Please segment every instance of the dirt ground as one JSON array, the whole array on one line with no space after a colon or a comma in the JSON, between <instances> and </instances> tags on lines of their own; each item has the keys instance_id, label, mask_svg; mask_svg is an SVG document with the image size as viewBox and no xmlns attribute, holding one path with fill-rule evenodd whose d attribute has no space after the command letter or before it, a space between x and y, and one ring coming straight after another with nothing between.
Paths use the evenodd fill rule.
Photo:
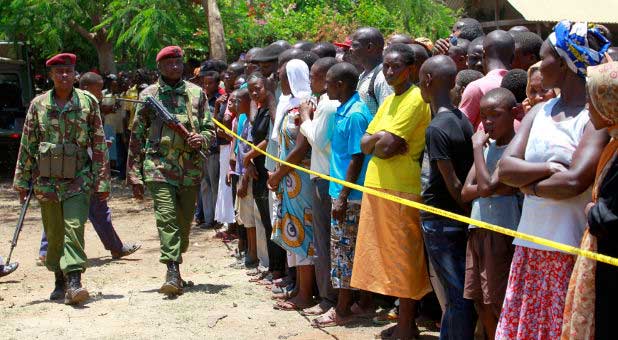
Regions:
<instances>
[{"instance_id":1,"label":"dirt ground","mask_svg":"<svg viewBox=\"0 0 618 340\"><path fill-rule=\"evenodd\" d=\"M127 258L112 261L111 256L103 247L91 225L87 222L85 236L89 267L82 280L92 297L84 306L76 308L47 300L53 287L53 274L42 267L36 266L42 225L38 203L33 199L13 259L21 263L19 269L8 277L0 279L0 339L56 338L117 339L122 337L136 339L256 339L373 339L384 327L374 327L369 319L354 325L320 330L310 327L310 319L295 312L282 312L273 309L269 291L248 281L244 270L229 268L234 261L227 246L213 237L215 233L194 227L191 234L191 245L181 268L184 279L193 281L195 286L176 299L170 301L157 292L164 278L165 267L158 262L159 244L151 203L147 201L145 210L137 211L128 191L115 182L113 198L109 201L113 212L113 222L120 237L125 242L135 241L143 243L142 249ZM7 256L20 206L8 180L0 182L0 255ZM421 327L423 339L437 339L437 333Z\"/></svg>"}]
</instances>

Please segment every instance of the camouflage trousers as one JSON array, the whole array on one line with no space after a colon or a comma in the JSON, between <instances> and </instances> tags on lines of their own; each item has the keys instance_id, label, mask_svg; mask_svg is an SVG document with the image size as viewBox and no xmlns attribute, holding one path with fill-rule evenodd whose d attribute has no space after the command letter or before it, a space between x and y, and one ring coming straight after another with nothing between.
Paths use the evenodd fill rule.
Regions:
<instances>
[{"instance_id":1,"label":"camouflage trousers","mask_svg":"<svg viewBox=\"0 0 618 340\"><path fill-rule=\"evenodd\" d=\"M45 264L48 269L55 272L60 270L65 274L76 271L85 272L87 259L84 249L85 245L84 240L84 226L88 216L90 194L86 193L81 193L59 202L47 201L40 201L43 226L48 240L48 247Z\"/></svg>"},{"instance_id":2,"label":"camouflage trousers","mask_svg":"<svg viewBox=\"0 0 618 340\"><path fill-rule=\"evenodd\" d=\"M153 199L156 223L159 235L161 255L159 261L165 263L172 261L182 263L182 254L187 251L189 244L189 234L197 198L198 186L182 187L177 187L167 183L157 182L148 182L147 185Z\"/></svg>"}]
</instances>

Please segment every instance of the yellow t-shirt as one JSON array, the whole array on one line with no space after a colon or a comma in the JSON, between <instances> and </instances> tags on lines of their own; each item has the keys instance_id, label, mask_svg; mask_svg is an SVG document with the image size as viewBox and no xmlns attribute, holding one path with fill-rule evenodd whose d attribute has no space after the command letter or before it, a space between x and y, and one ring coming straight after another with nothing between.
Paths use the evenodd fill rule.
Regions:
<instances>
[{"instance_id":1,"label":"yellow t-shirt","mask_svg":"<svg viewBox=\"0 0 618 340\"><path fill-rule=\"evenodd\" d=\"M373 156L368 164L365 181L365 186L420 195L421 189L420 177L421 173L420 159L425 145L425 131L431 120L430 106L424 102L418 87L413 86L400 96L393 94L388 96L379 108L374 118L366 130L369 135L382 131L386 131L402 138L408 143L408 153L401 155L397 155L387 159L383 159Z\"/></svg>"}]
</instances>

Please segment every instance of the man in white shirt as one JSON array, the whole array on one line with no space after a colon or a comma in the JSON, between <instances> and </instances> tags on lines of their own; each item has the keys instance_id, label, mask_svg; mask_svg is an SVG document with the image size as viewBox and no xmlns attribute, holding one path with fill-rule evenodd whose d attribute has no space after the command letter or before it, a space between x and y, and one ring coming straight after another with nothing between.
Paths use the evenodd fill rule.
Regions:
<instances>
[{"instance_id":1,"label":"man in white shirt","mask_svg":"<svg viewBox=\"0 0 618 340\"><path fill-rule=\"evenodd\" d=\"M336 58L326 57L316 61L310 70L311 88L314 96L318 97L317 106L312 102L308 101L301 104L300 109L301 118L303 122L300 127L301 133L306 137L312 148L310 169L316 172L328 175L330 168L330 135L334 121L334 116L340 104L337 100L330 100L325 90L325 82L326 74L331 67L337 63ZM321 301L317 306L303 310L304 315L322 315L335 305L337 293L331 285L330 269L331 265L330 256L330 222L331 202L329 194L329 182L311 174L313 189L313 197L312 206L314 233L314 243L316 249L315 264L315 270L316 280Z\"/></svg>"}]
</instances>

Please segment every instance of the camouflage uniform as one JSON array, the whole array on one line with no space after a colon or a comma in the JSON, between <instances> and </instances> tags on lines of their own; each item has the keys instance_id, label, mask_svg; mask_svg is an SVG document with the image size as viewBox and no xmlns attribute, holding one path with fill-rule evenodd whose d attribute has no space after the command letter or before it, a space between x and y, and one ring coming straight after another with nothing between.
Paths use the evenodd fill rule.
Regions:
<instances>
[{"instance_id":1,"label":"camouflage uniform","mask_svg":"<svg viewBox=\"0 0 618 340\"><path fill-rule=\"evenodd\" d=\"M156 118L154 113L146 109L142 104L137 104L129 146L129 153L127 165L127 184L146 184L153 197L156 222L159 233L161 248L160 262L167 263L171 261L182 263L182 255L188 248L190 227L195 206L198 188L202 176L203 160L197 151L191 148L183 138ZM182 80L178 86L172 87L160 79L158 83L151 85L140 94L141 100L150 95L158 100L183 123L187 130L201 134L206 139L201 150L206 151L214 137L214 125L207 107L207 99L200 87ZM191 115L187 114L187 107L191 107Z\"/></svg>"},{"instance_id":2,"label":"camouflage uniform","mask_svg":"<svg viewBox=\"0 0 618 340\"><path fill-rule=\"evenodd\" d=\"M42 94L32 101L25 121L14 179L14 189L27 190L31 182L34 186L34 192L40 203L43 224L49 243L46 265L49 270L56 272L60 270L66 274L75 271L84 271L87 258L84 252L84 224L88 215L90 192L104 193L110 191L110 173L107 149L98 103L94 97L85 91L74 89L71 97L64 108L60 108L53 99L54 89ZM68 143L77 145L76 157L77 168L75 178L68 179L40 176L39 170L40 150L45 143L60 144Z\"/></svg>"}]
</instances>

